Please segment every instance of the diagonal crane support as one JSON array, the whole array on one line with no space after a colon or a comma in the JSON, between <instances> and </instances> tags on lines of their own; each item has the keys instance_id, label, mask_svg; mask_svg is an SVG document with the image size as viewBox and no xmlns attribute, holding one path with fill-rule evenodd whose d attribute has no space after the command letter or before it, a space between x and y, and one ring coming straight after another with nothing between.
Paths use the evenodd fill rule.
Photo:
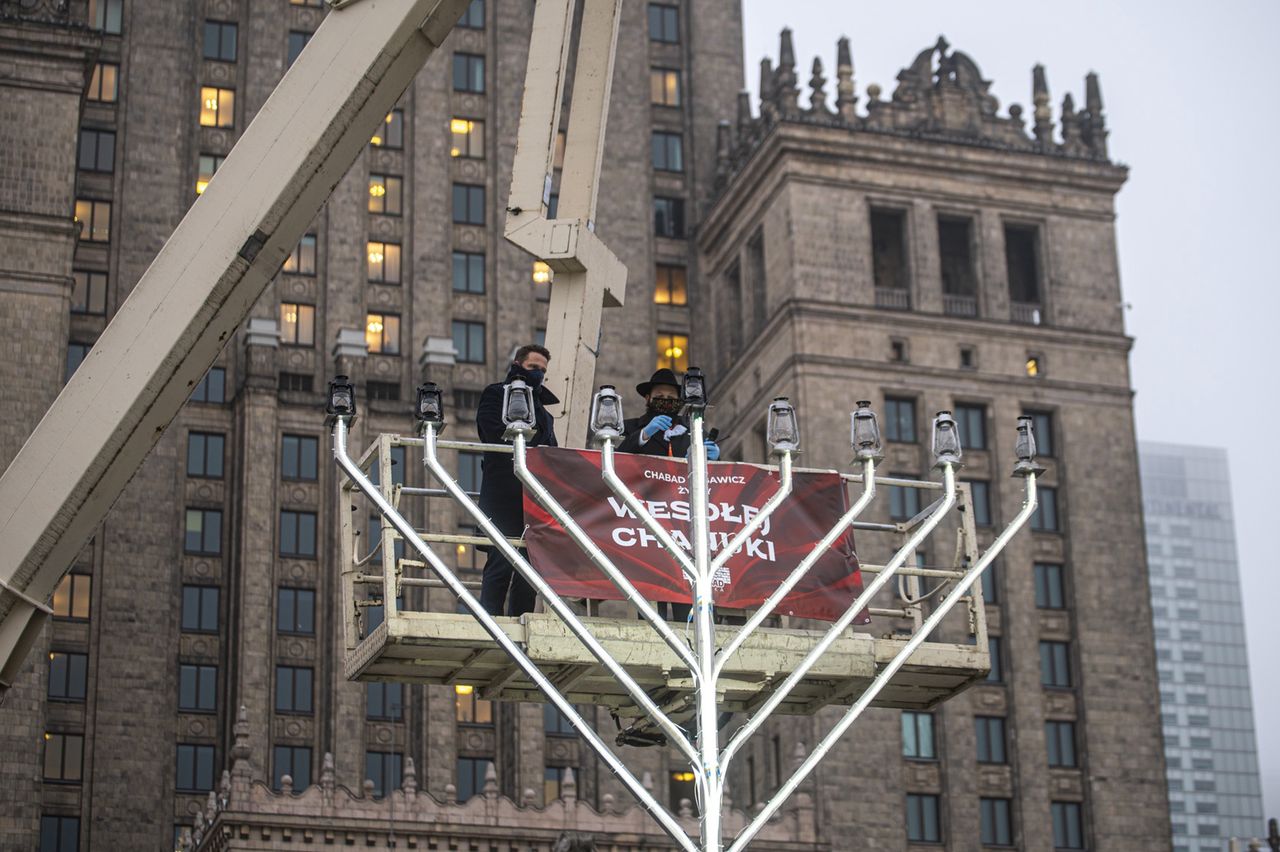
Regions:
<instances>
[{"instance_id":1,"label":"diagonal crane support","mask_svg":"<svg viewBox=\"0 0 1280 852\"><path fill-rule=\"evenodd\" d=\"M37 603L48 599L70 565L288 255L422 65L454 27L470 0L363 0L332 12L248 127L208 187L185 216L0 480L0 664L0 691L12 683L47 614Z\"/></svg>"}]
</instances>

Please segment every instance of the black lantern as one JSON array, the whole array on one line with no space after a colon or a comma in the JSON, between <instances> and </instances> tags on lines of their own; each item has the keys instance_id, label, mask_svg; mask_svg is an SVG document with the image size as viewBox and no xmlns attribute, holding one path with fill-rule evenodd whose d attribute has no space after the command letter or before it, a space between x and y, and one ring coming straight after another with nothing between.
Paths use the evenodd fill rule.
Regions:
<instances>
[{"instance_id":1,"label":"black lantern","mask_svg":"<svg viewBox=\"0 0 1280 852\"><path fill-rule=\"evenodd\" d=\"M772 454L777 455L798 450L800 440L797 417L794 409L787 397L778 397L769 405L766 437Z\"/></svg>"},{"instance_id":2,"label":"black lantern","mask_svg":"<svg viewBox=\"0 0 1280 852\"><path fill-rule=\"evenodd\" d=\"M856 402L857 409L851 414L851 441L858 460L880 460L883 456L881 439L876 415L870 406L870 401L865 400Z\"/></svg>"},{"instance_id":3,"label":"black lantern","mask_svg":"<svg viewBox=\"0 0 1280 852\"><path fill-rule=\"evenodd\" d=\"M504 386L503 397L503 420L507 427L504 437L510 438L517 434L531 435L536 429L533 393L532 389L524 380L516 378Z\"/></svg>"},{"instance_id":4,"label":"black lantern","mask_svg":"<svg viewBox=\"0 0 1280 852\"><path fill-rule=\"evenodd\" d=\"M935 464L939 466L946 464L959 465L962 453L957 426L951 412L943 410L938 412L933 421L932 448L935 459Z\"/></svg>"},{"instance_id":5,"label":"black lantern","mask_svg":"<svg viewBox=\"0 0 1280 852\"><path fill-rule=\"evenodd\" d=\"M356 403L355 388L346 375L339 375L329 382L326 409L327 420L331 422L337 418L348 418L353 419L356 415Z\"/></svg>"},{"instance_id":6,"label":"black lantern","mask_svg":"<svg viewBox=\"0 0 1280 852\"><path fill-rule=\"evenodd\" d=\"M1035 461L1037 450L1034 432L1034 421L1031 416L1023 415L1018 418L1015 451L1017 459L1014 469L1014 476L1026 476L1033 473L1038 475L1045 469Z\"/></svg>"},{"instance_id":7,"label":"black lantern","mask_svg":"<svg viewBox=\"0 0 1280 852\"><path fill-rule=\"evenodd\" d=\"M597 441L621 438L624 430L624 421L622 411L622 400L613 385L602 385L592 400L589 429Z\"/></svg>"},{"instance_id":8,"label":"black lantern","mask_svg":"<svg viewBox=\"0 0 1280 852\"><path fill-rule=\"evenodd\" d=\"M437 432L444 424L444 415L443 394L438 385L429 381L418 386L417 390L415 410L415 421L420 425L430 424L437 427Z\"/></svg>"},{"instance_id":9,"label":"black lantern","mask_svg":"<svg viewBox=\"0 0 1280 852\"><path fill-rule=\"evenodd\" d=\"M696 367L690 367L684 377L682 384L682 399L686 406L696 411L700 411L706 408L709 403L705 377L700 368Z\"/></svg>"}]
</instances>

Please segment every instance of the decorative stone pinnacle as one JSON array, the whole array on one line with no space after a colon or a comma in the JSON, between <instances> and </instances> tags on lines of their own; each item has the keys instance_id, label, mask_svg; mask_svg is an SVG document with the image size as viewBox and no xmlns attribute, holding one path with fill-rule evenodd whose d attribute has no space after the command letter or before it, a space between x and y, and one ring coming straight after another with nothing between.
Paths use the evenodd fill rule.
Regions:
<instances>
[{"instance_id":1,"label":"decorative stone pinnacle","mask_svg":"<svg viewBox=\"0 0 1280 852\"><path fill-rule=\"evenodd\" d=\"M792 30L789 28L784 28L780 34L779 61L779 70L787 70L794 71L795 61Z\"/></svg>"},{"instance_id":2,"label":"decorative stone pinnacle","mask_svg":"<svg viewBox=\"0 0 1280 852\"><path fill-rule=\"evenodd\" d=\"M408 756L405 760L402 779L402 787L406 794L411 794L416 793L418 785L416 775L416 769L414 761L412 757Z\"/></svg>"},{"instance_id":3,"label":"decorative stone pinnacle","mask_svg":"<svg viewBox=\"0 0 1280 852\"><path fill-rule=\"evenodd\" d=\"M576 781L573 769L569 766L565 771L561 787L562 789L562 797L566 803L572 803L576 802Z\"/></svg>"},{"instance_id":4,"label":"decorative stone pinnacle","mask_svg":"<svg viewBox=\"0 0 1280 852\"><path fill-rule=\"evenodd\" d=\"M248 713L246 705L240 705L237 714L237 719L233 727L234 739L231 751L232 761L232 773L239 777L248 778L252 775L251 750L249 743L249 730Z\"/></svg>"},{"instance_id":5,"label":"decorative stone pinnacle","mask_svg":"<svg viewBox=\"0 0 1280 852\"><path fill-rule=\"evenodd\" d=\"M823 73L823 67L820 57L814 57L811 77L809 83L811 89L810 108L812 112L828 112L826 103L827 95L825 89L826 79Z\"/></svg>"},{"instance_id":6,"label":"decorative stone pinnacle","mask_svg":"<svg viewBox=\"0 0 1280 852\"><path fill-rule=\"evenodd\" d=\"M837 81L835 106L838 113L846 123L852 123L855 117L856 98L853 79L854 69L849 40L846 36L838 40L837 51L838 55L836 77Z\"/></svg>"},{"instance_id":7,"label":"decorative stone pinnacle","mask_svg":"<svg viewBox=\"0 0 1280 852\"><path fill-rule=\"evenodd\" d=\"M498 788L496 776L496 770L492 761L488 761L487 765L483 790L484 796L489 799L496 799L498 795Z\"/></svg>"},{"instance_id":8,"label":"decorative stone pinnacle","mask_svg":"<svg viewBox=\"0 0 1280 852\"><path fill-rule=\"evenodd\" d=\"M1042 146L1053 145L1053 124L1051 114L1050 99L1045 70L1043 65L1038 64L1033 67L1033 105L1034 133L1036 138Z\"/></svg>"},{"instance_id":9,"label":"decorative stone pinnacle","mask_svg":"<svg viewBox=\"0 0 1280 852\"><path fill-rule=\"evenodd\" d=\"M332 792L335 786L335 771L334 758L332 752L325 752L322 761L322 768L320 780L322 789L328 792Z\"/></svg>"}]
</instances>

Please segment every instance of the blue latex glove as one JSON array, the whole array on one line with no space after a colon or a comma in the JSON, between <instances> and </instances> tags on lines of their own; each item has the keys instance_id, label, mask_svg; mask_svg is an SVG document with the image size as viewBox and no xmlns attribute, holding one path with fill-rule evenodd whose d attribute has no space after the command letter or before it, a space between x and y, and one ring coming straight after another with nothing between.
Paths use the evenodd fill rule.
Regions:
<instances>
[{"instance_id":1,"label":"blue latex glove","mask_svg":"<svg viewBox=\"0 0 1280 852\"><path fill-rule=\"evenodd\" d=\"M670 416L666 415L657 415L642 429L642 433L646 439L652 438L657 434L665 431L671 428L672 424L672 420Z\"/></svg>"},{"instance_id":2,"label":"blue latex glove","mask_svg":"<svg viewBox=\"0 0 1280 852\"><path fill-rule=\"evenodd\" d=\"M719 459L720 455L719 445L712 441L706 441L705 445L708 461L715 461Z\"/></svg>"}]
</instances>

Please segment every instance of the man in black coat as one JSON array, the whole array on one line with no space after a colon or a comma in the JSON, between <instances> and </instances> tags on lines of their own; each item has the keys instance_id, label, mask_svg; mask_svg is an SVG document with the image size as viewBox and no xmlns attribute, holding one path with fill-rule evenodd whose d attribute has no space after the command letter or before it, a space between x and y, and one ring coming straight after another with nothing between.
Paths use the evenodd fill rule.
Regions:
<instances>
[{"instance_id":1,"label":"man in black coat","mask_svg":"<svg viewBox=\"0 0 1280 852\"><path fill-rule=\"evenodd\" d=\"M485 443L502 443L505 430L502 407L504 384L516 378L523 379L533 390L537 431L527 442L528 446L557 446L552 416L545 407L559 403L558 398L542 385L550 355L547 349L533 343L518 349L504 382L490 384L482 393L476 417L479 439ZM513 455L507 453L485 452L482 461L482 478L479 506L506 537L520 537L525 527L523 509L523 488L514 471ZM481 604L490 615L518 616L533 611L536 599L534 590L495 547L490 546L482 577Z\"/></svg>"},{"instance_id":2,"label":"man in black coat","mask_svg":"<svg viewBox=\"0 0 1280 852\"><path fill-rule=\"evenodd\" d=\"M678 414L683 406L680 383L672 369L663 368L656 371L649 381L638 384L635 389L646 400L646 412L640 417L626 420L624 424L624 439L617 449L621 452L673 457L683 459L687 457L691 442L691 433L686 419ZM714 441L706 440L708 459L712 461L719 459L719 449Z\"/></svg>"}]
</instances>

